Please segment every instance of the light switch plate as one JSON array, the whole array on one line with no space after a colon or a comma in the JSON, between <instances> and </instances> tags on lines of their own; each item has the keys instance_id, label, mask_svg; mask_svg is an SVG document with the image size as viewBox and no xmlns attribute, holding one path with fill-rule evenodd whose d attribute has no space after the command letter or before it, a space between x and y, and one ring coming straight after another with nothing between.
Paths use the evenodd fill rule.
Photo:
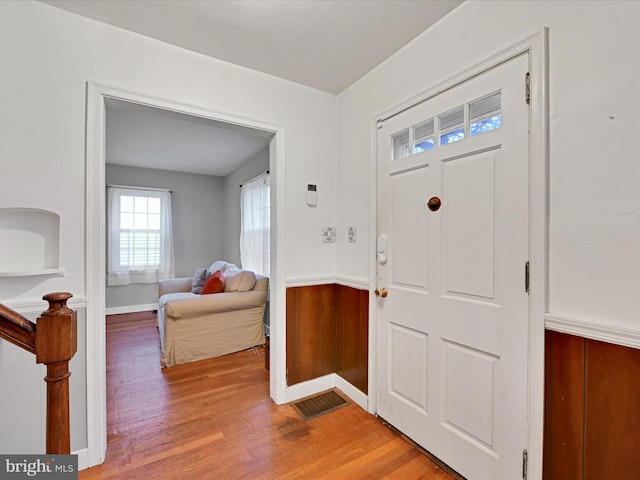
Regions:
<instances>
[{"instance_id":1,"label":"light switch plate","mask_svg":"<svg viewBox=\"0 0 640 480\"><path fill-rule=\"evenodd\" d=\"M350 243L355 243L356 241L356 232L357 234L356 226L352 225L351 224L348 228L348 239Z\"/></svg>"},{"instance_id":2,"label":"light switch plate","mask_svg":"<svg viewBox=\"0 0 640 480\"><path fill-rule=\"evenodd\" d=\"M335 243L336 241L336 228L331 226L325 226L322 230L322 239L323 243Z\"/></svg>"}]
</instances>

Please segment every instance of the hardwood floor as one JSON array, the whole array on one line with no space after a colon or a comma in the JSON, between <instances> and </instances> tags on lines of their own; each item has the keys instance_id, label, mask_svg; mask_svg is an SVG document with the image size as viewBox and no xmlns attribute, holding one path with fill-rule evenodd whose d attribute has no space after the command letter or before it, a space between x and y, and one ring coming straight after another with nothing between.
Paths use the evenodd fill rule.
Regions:
<instances>
[{"instance_id":1,"label":"hardwood floor","mask_svg":"<svg viewBox=\"0 0 640 480\"><path fill-rule=\"evenodd\" d=\"M289 405L275 405L269 397L268 371L264 367L264 347L254 351L245 351L208 360L161 369L159 362L159 343L154 313L109 316L107 320L107 404L108 448L104 464L80 472L79 480L108 479L211 479L222 480L263 478L268 479L414 479L447 480L454 479L413 446L359 407L353 404L307 422L303 421Z\"/></svg>"}]
</instances>

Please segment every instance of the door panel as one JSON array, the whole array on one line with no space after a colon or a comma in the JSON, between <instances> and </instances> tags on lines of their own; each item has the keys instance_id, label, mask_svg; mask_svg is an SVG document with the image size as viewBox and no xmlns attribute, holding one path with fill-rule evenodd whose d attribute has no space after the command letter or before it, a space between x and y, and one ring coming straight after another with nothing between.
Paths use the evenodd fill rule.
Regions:
<instances>
[{"instance_id":1,"label":"door panel","mask_svg":"<svg viewBox=\"0 0 640 480\"><path fill-rule=\"evenodd\" d=\"M397 324L390 323L389 328L390 354L391 360L389 364L389 378L390 392L403 402L425 414L427 413L428 375L428 338L425 333L407 328ZM403 365L413 365L411 375L407 370Z\"/></svg>"},{"instance_id":2,"label":"door panel","mask_svg":"<svg viewBox=\"0 0 640 480\"><path fill-rule=\"evenodd\" d=\"M390 255L393 259L392 266L392 282L396 285L403 285L423 289L427 289L427 258L428 246L427 225L425 221L415 223L415 218L421 218L423 209L422 205L427 186L427 166L419 169L401 173L391 176L391 214L392 230L397 233L393 242Z\"/></svg>"},{"instance_id":3,"label":"door panel","mask_svg":"<svg viewBox=\"0 0 640 480\"><path fill-rule=\"evenodd\" d=\"M494 200L495 152L476 154L443 163L443 194L446 204L444 211L444 265L445 291L449 294L494 299L495 262L494 255L495 245ZM469 231L473 232L473 242L468 241ZM469 269L468 265L474 265L474 269Z\"/></svg>"},{"instance_id":4,"label":"door panel","mask_svg":"<svg viewBox=\"0 0 640 480\"><path fill-rule=\"evenodd\" d=\"M495 387L495 370L499 359L493 355L450 342L444 342L445 368L445 391L444 405L445 413L444 418L447 425L465 439L479 442L489 448L493 446L494 403L493 394ZM469 397L473 398L474 402L470 404L463 400Z\"/></svg>"},{"instance_id":5,"label":"door panel","mask_svg":"<svg viewBox=\"0 0 640 480\"><path fill-rule=\"evenodd\" d=\"M528 110L523 95L529 57L525 55L500 65L384 122L378 137L378 234L387 236L388 260L377 265L377 286L387 288L388 296L377 300L377 404L378 414L468 479L513 479L521 477L522 452L526 447L527 404L528 297L524 289L524 266L528 258ZM432 196L441 199L441 207L433 212L426 204Z\"/></svg>"}]
</instances>

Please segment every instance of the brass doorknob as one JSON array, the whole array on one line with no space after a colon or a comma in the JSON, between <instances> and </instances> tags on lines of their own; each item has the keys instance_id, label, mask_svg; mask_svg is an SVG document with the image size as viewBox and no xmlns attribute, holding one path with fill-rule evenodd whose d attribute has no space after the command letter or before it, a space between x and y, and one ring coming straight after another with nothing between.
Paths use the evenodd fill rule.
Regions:
<instances>
[{"instance_id":1,"label":"brass doorknob","mask_svg":"<svg viewBox=\"0 0 640 480\"><path fill-rule=\"evenodd\" d=\"M383 288L374 290L374 294L378 297L386 298L388 294L388 293L387 289L383 287Z\"/></svg>"},{"instance_id":2,"label":"brass doorknob","mask_svg":"<svg viewBox=\"0 0 640 480\"><path fill-rule=\"evenodd\" d=\"M427 205L429 209L430 210L435 212L436 211L441 207L441 200L437 197L431 197L428 202Z\"/></svg>"}]
</instances>

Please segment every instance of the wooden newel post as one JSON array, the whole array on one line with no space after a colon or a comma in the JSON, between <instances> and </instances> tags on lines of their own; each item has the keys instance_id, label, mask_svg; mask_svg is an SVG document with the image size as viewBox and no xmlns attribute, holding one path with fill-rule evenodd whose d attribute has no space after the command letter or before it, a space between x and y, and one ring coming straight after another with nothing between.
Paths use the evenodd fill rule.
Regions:
<instances>
[{"instance_id":1,"label":"wooden newel post","mask_svg":"<svg viewBox=\"0 0 640 480\"><path fill-rule=\"evenodd\" d=\"M36 362L47 365L47 375L45 379L47 386L46 454L70 454L69 389L69 362L77 350L77 313L66 306L67 300L73 296L69 293L51 293L42 298L49 302L49 307L38 319L36 325Z\"/></svg>"}]
</instances>

